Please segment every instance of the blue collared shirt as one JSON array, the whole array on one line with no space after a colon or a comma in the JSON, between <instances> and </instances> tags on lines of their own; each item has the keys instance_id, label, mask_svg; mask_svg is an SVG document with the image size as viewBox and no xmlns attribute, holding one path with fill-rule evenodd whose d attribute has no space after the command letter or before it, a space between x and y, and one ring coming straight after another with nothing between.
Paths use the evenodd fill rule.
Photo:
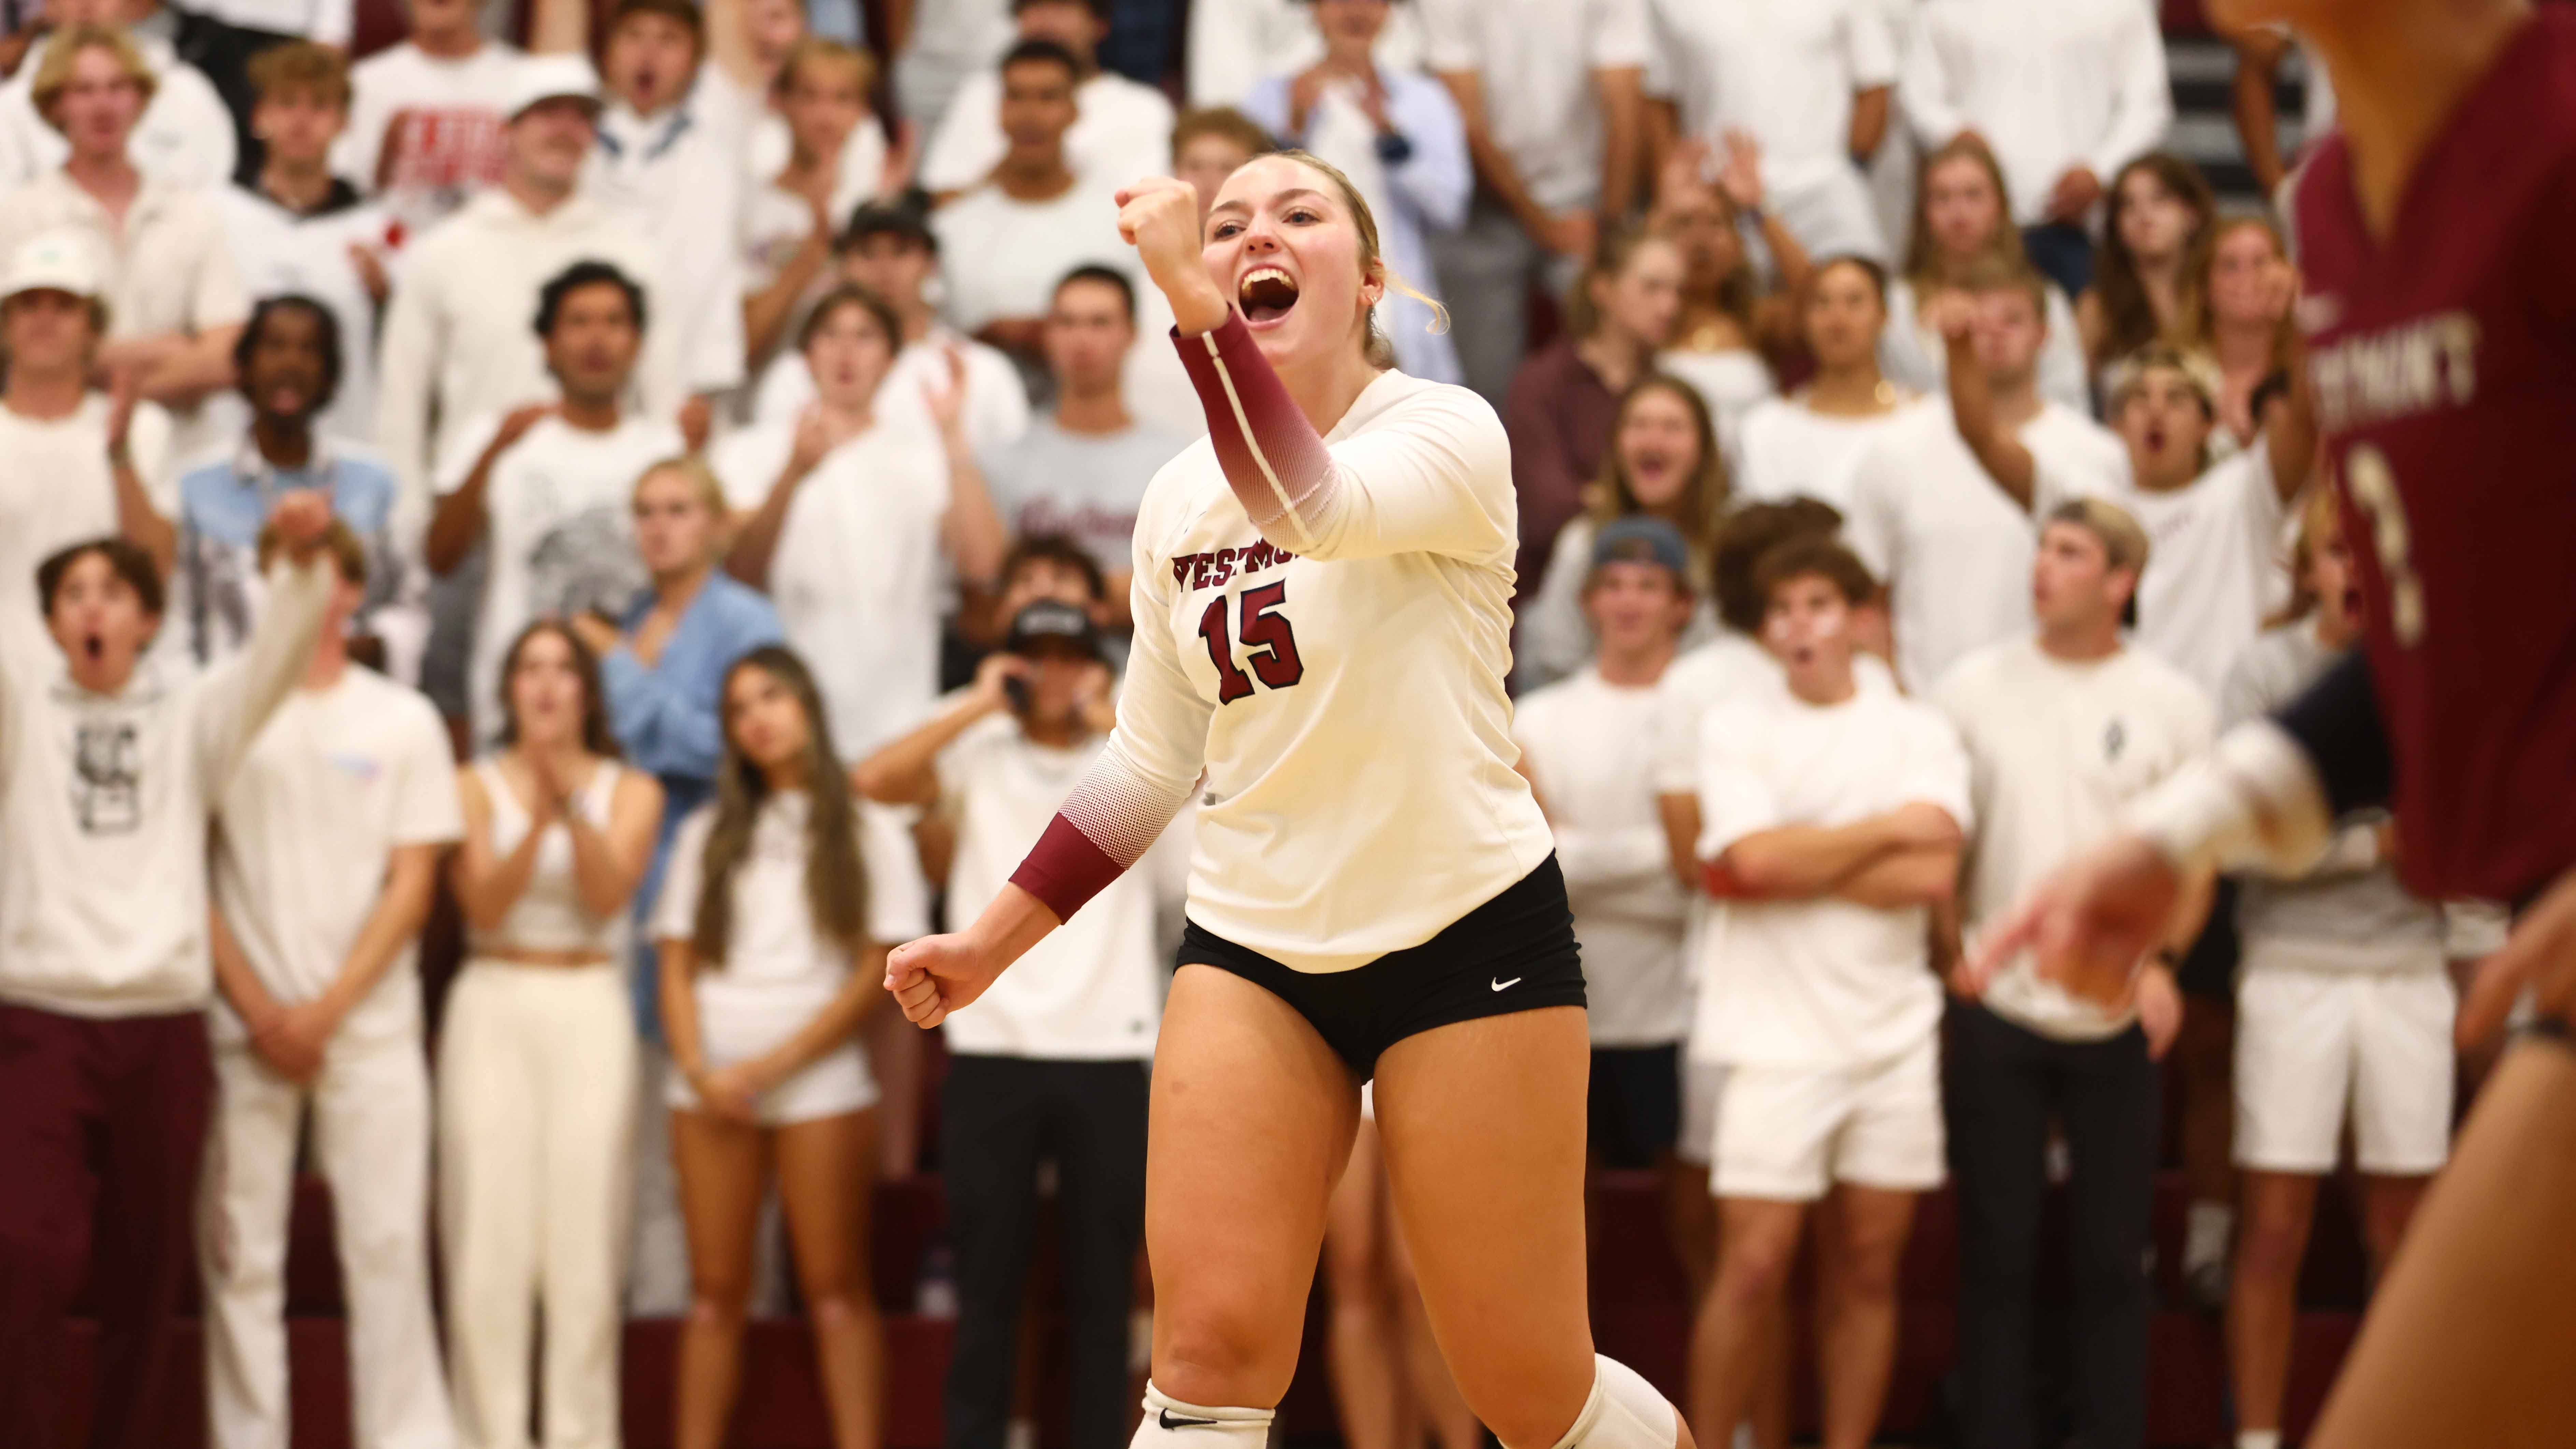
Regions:
<instances>
[{"instance_id":1,"label":"blue collared shirt","mask_svg":"<svg viewBox=\"0 0 2576 1449\"><path fill-rule=\"evenodd\" d=\"M262 603L256 544L276 500L291 489L325 489L334 515L355 533L366 551L368 577L365 599L349 624L352 635L374 634L386 642L388 675L413 680L427 621L420 608L421 573L397 534L399 486L388 463L362 446L316 436L304 467L284 470L267 460L247 434L229 457L206 461L182 473L179 485L177 566L171 615L189 659L202 668L230 657L246 643Z\"/></svg>"}]
</instances>

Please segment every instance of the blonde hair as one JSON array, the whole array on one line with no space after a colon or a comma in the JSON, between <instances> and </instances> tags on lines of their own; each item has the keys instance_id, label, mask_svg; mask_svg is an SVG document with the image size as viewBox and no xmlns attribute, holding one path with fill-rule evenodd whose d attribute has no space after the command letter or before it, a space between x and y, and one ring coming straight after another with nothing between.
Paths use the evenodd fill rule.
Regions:
<instances>
[{"instance_id":1,"label":"blonde hair","mask_svg":"<svg viewBox=\"0 0 2576 1449\"><path fill-rule=\"evenodd\" d=\"M2257 229L2268 239L2275 257L2286 262L2289 254L2283 233L2268 215L2247 213L2222 218L2203 228L2194 243L2182 280L2169 344L2188 352L2214 352L2215 321L2210 298L2212 276L2221 245L2240 230ZM2285 312L2275 327L2272 341L2273 365L2284 365L2295 355L2299 340L2293 313Z\"/></svg>"},{"instance_id":2,"label":"blonde hair","mask_svg":"<svg viewBox=\"0 0 2576 1449\"><path fill-rule=\"evenodd\" d=\"M2081 497L2061 504L2050 512L2045 522L2066 524L2084 529L2102 545L2109 569L2131 571L2143 576L2151 548L2150 538L2130 512L2102 498Z\"/></svg>"},{"instance_id":3,"label":"blonde hair","mask_svg":"<svg viewBox=\"0 0 2576 1449\"><path fill-rule=\"evenodd\" d=\"M1280 158L1301 164L1328 178L1335 186L1352 215L1361 245L1361 276L1364 283L1374 277L1388 291L1404 295L1428 307L1433 314L1431 333L1444 333L1449 327L1449 312L1440 301L1420 291L1387 264L1382 253L1380 234L1373 212L1346 174L1330 163L1306 150L1291 148L1269 153L1256 159ZM1365 353L1371 364L1383 370L1394 366L1393 343L1378 326L1373 307L1366 319Z\"/></svg>"},{"instance_id":4,"label":"blonde hair","mask_svg":"<svg viewBox=\"0 0 2576 1449\"><path fill-rule=\"evenodd\" d=\"M696 501L709 512L715 523L713 553L721 559L732 516L732 508L721 481L699 454L690 454L663 458L647 466L639 475L630 493L630 505L640 502L643 490L657 475L674 474L688 484Z\"/></svg>"},{"instance_id":5,"label":"blonde hair","mask_svg":"<svg viewBox=\"0 0 2576 1449\"><path fill-rule=\"evenodd\" d=\"M842 65L854 69L863 101L875 82L876 64L870 53L829 37L807 35L790 47L780 65L773 83L774 93L782 97L793 84L804 66L817 63Z\"/></svg>"},{"instance_id":6,"label":"blonde hair","mask_svg":"<svg viewBox=\"0 0 2576 1449\"><path fill-rule=\"evenodd\" d=\"M157 79L135 45L120 29L95 25L77 25L57 32L45 51L31 82L31 98L39 115L59 131L51 112L69 82L74 62L83 50L96 49L106 51L117 63L125 79L137 87L142 103L148 105L157 89Z\"/></svg>"}]
</instances>

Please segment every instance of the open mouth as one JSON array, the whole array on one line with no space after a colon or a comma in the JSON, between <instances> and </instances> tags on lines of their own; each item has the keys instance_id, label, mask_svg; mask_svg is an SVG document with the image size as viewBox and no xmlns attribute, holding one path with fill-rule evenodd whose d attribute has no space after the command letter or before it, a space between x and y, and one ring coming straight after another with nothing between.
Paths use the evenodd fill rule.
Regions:
<instances>
[{"instance_id":1,"label":"open mouth","mask_svg":"<svg viewBox=\"0 0 2576 1449\"><path fill-rule=\"evenodd\" d=\"M93 664L103 661L105 646L104 637L95 631L84 635L81 641L81 647L84 657Z\"/></svg>"},{"instance_id":2,"label":"open mouth","mask_svg":"<svg viewBox=\"0 0 2576 1449\"><path fill-rule=\"evenodd\" d=\"M1273 266L1262 266L1247 272L1238 284L1238 303L1246 322L1255 325L1280 319L1293 309L1299 295L1298 284L1283 270Z\"/></svg>"},{"instance_id":3,"label":"open mouth","mask_svg":"<svg viewBox=\"0 0 2576 1449\"><path fill-rule=\"evenodd\" d=\"M2362 609L2363 604L2361 590L2356 586L2345 589L2342 599L2343 606L2348 615L2358 616Z\"/></svg>"},{"instance_id":4,"label":"open mouth","mask_svg":"<svg viewBox=\"0 0 2576 1449\"><path fill-rule=\"evenodd\" d=\"M2159 454L2164 451L2168 440L2167 430L2160 426L2150 426L2145 435L2145 440L2148 451Z\"/></svg>"}]
</instances>

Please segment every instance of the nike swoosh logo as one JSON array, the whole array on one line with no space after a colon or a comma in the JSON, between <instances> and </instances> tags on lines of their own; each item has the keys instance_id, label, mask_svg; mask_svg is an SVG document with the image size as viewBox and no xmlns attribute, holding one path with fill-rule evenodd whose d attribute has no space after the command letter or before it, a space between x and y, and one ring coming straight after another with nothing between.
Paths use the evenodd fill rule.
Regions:
<instances>
[{"instance_id":1,"label":"nike swoosh logo","mask_svg":"<svg viewBox=\"0 0 2576 1449\"><path fill-rule=\"evenodd\" d=\"M1196 1418L1176 1418L1170 1414L1169 1409L1159 1410L1159 1425L1165 1432L1187 1427L1213 1426L1219 1421Z\"/></svg>"},{"instance_id":2,"label":"nike swoosh logo","mask_svg":"<svg viewBox=\"0 0 2576 1449\"><path fill-rule=\"evenodd\" d=\"M1499 992L1517 984L1525 978L1515 977L1507 981L1499 980L1491 982L1491 991Z\"/></svg>"}]
</instances>

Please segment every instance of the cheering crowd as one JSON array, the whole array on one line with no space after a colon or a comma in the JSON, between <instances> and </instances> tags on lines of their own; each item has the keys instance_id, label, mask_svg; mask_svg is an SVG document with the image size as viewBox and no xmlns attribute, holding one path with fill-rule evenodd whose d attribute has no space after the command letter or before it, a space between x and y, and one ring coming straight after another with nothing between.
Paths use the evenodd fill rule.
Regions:
<instances>
[{"instance_id":1,"label":"cheering crowd","mask_svg":"<svg viewBox=\"0 0 2576 1449\"><path fill-rule=\"evenodd\" d=\"M2230 722L2282 704L2356 637L2348 545L2321 487L2284 234L2160 145L2173 117L2162 35L2145 0L1191 0L1180 83L1103 67L1141 49L1100 0L897 0L868 17L845 0L538 0L515 20L468 0L406 0L404 39L351 63L352 7L319 0L44 0L0 12L0 818L0 1443L51 1443L74 1295L99 1321L93 1444L151 1444L183 1284L200 1274L211 1443L277 1449L289 1436L284 1266L298 1168L328 1180L346 1281L357 1443L415 1449L617 1444L621 1321L681 1317L675 1442L723 1443L755 1313L804 1313L837 1445L877 1445L888 1387L868 1246L871 1184L937 1166L958 1303L944 1424L962 1449L1022 1434L1021 1317L1042 1198L1062 1228L1076 1449L1125 1439L1150 1057L1181 908L1190 821L947 1026L933 1142L923 1039L881 1002L885 950L991 898L1113 728L1145 485L1207 430L1112 196L1155 173L1215 186L1256 154L1299 147L1347 175L1400 282L1377 311L1387 365L1481 393L1509 430L1520 523L1514 726L1572 897L1590 992L1592 1150L1602 1167L1663 1173L1696 1311L1685 1405L1701 1445L1787 1443L1790 1264L1813 1240L1825 1443L1869 1441L1895 1356L1898 1270L1920 1193L1957 1192L1962 1440L2019 1449L2062 1412L2087 1446L2145 1442L2152 1191L2168 1071L2179 1077L2187 1282L2227 1322L2240 1449L2278 1449L2298 1276L2318 1188L2352 1152L2368 1251L2384 1263L2451 1134L2454 976L2501 941L2499 911L2403 893L2384 819L2351 824L2307 877L2202 883L2124 1004L1959 967L1985 925ZM1336 1388L1352 1449L1477 1442L1420 1314L1364 1127L1326 1241ZM2067 1182L2075 1360L2064 1406L2040 1392L2036 1242L2049 1181ZM2267 96L2255 161L2279 171Z\"/></svg>"}]
</instances>

